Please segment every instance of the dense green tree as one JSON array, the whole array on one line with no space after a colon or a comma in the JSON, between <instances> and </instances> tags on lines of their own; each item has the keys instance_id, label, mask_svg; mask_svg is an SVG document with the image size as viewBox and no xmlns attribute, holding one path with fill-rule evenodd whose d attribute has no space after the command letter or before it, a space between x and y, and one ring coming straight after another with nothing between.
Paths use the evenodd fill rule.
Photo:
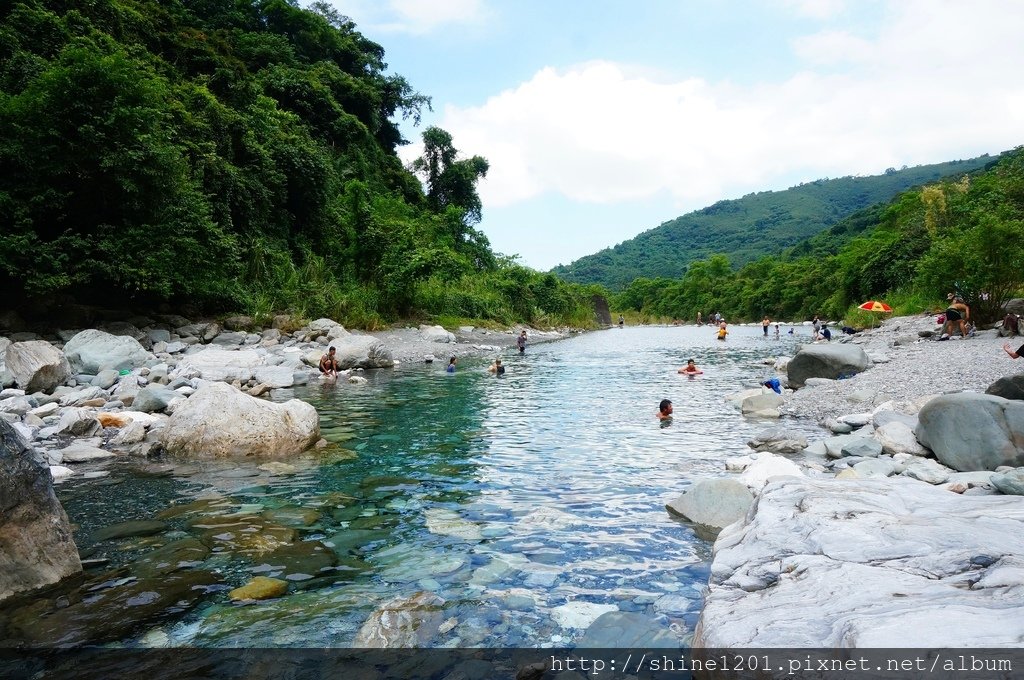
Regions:
<instances>
[{"instance_id":1,"label":"dense green tree","mask_svg":"<svg viewBox=\"0 0 1024 680\"><path fill-rule=\"evenodd\" d=\"M581 318L585 293L545 275L496 259L485 236L474 228L482 214L476 186L489 167L479 155L460 159L449 134L427 130L428 192L398 157L401 118L417 122L430 101L399 75L388 73L383 48L360 34L352 21L321 1L306 9L289 0L22 0L0 4L0 280L9 304L35 310L40 297L124 303L185 302L213 309L243 308L261 314L283 309L370 326L404 314L475 315L508 321ZM438 287L459 287L461 302L431 293Z\"/></svg>"}]
</instances>

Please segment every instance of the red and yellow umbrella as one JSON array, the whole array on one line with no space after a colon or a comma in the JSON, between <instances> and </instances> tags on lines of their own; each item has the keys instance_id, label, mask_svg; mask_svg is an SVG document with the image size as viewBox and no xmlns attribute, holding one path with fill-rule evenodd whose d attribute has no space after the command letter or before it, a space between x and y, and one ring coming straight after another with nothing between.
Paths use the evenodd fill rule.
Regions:
<instances>
[{"instance_id":1,"label":"red and yellow umbrella","mask_svg":"<svg viewBox=\"0 0 1024 680\"><path fill-rule=\"evenodd\" d=\"M885 303L880 301L870 300L858 306L858 308L866 311L887 313L893 311L891 307Z\"/></svg>"}]
</instances>

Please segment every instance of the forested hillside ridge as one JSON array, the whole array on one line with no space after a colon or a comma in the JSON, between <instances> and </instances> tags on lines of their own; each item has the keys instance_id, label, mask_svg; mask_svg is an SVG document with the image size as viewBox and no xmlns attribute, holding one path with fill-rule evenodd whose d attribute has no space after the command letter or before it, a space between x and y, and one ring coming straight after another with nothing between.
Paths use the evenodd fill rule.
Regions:
<instances>
[{"instance_id":1,"label":"forested hillside ridge","mask_svg":"<svg viewBox=\"0 0 1024 680\"><path fill-rule=\"evenodd\" d=\"M720 312L728 319L737 321L771 319L804 320L816 315L868 326L870 312L858 312L855 306L870 299L884 299L899 315L944 309L949 291L963 296L978 321L986 324L1001 317L1002 304L1024 290L1024 147L1018 147L984 169L903 192L886 204L855 213L826 231L777 256L766 256L734 270L727 256L719 254L692 263L681 278L637 279L613 299L613 309L638 311L640 317L663 317L693 320L698 312Z\"/></svg>"},{"instance_id":2,"label":"forested hillside ridge","mask_svg":"<svg viewBox=\"0 0 1024 680\"><path fill-rule=\"evenodd\" d=\"M495 254L477 226L482 212L475 185L488 169L486 158L460 155L450 134L433 127L424 131L425 155L407 169L399 159L399 117L417 121L430 102L399 75L387 73L384 49L359 33L352 22L321 1L304 10L293 0L24 0L0 4L0 284L8 304L28 315L55 310L68 301L143 309L164 302L208 311L241 311L262 319L286 310L308 318L327 316L353 326L377 326L400 317L467 318L513 323L586 325L592 318L589 292Z\"/></svg>"},{"instance_id":3,"label":"forested hillside ridge","mask_svg":"<svg viewBox=\"0 0 1024 680\"><path fill-rule=\"evenodd\" d=\"M854 212L884 201L909 188L978 169L993 161L992 157L986 155L976 158L900 169L890 168L881 176L825 178L780 191L766 191L749 194L739 199L726 200L666 222L631 239L551 270L567 281L587 284L598 283L618 292L636 278L680 277L690 263L718 254L725 254L732 266L740 267L765 255L776 255L835 224Z\"/></svg>"}]
</instances>

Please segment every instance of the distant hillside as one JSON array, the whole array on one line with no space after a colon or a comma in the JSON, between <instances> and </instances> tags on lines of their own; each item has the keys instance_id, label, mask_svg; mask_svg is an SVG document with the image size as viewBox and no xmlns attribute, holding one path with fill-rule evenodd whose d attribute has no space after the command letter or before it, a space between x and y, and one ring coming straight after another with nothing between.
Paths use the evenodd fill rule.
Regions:
<instances>
[{"instance_id":1,"label":"distant hillside","mask_svg":"<svg viewBox=\"0 0 1024 680\"><path fill-rule=\"evenodd\" d=\"M636 278L681 277L689 263L717 253L725 254L734 266L740 266L766 255L779 253L830 227L855 212L889 199L912 187L979 168L995 160L987 154L977 158L887 171L882 175L818 180L781 191L769 191L749 194L740 199L720 201L711 206L664 223L629 240L551 270L566 281L581 283L599 283L619 291Z\"/></svg>"}]
</instances>

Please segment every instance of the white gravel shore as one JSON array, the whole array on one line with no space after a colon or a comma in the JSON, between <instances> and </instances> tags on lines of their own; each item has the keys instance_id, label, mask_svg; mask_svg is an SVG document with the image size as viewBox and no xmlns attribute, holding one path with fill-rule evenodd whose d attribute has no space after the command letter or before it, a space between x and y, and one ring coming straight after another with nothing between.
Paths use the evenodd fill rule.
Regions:
<instances>
[{"instance_id":1,"label":"white gravel shore","mask_svg":"<svg viewBox=\"0 0 1024 680\"><path fill-rule=\"evenodd\" d=\"M938 341L933 338L919 338L918 331L936 331L935 316L915 316L890 318L876 328L842 340L859 344L876 362L871 368L851 378L801 389L788 396L782 412L787 415L814 419L820 422L829 417L872 410L876 406L889 400L908 401L928 395L968 391L983 393L991 383L1002 377L1024 371L1024 359L1012 360L1001 348L1006 341L1015 349L1024 341L1020 337L1000 338L995 330L981 331L975 336L960 340L959 336L947 341Z\"/></svg>"},{"instance_id":2,"label":"white gravel shore","mask_svg":"<svg viewBox=\"0 0 1024 680\"><path fill-rule=\"evenodd\" d=\"M391 351L393 358L401 363L422 363L426 355L431 355L438 361L446 361L451 356L463 357L468 356L498 357L516 345L516 339L523 328L527 330L528 346L564 338L578 331L566 330L543 331L523 326L516 326L505 330L493 330L481 328L463 327L454 331L457 341L453 343L433 342L425 339L420 331L413 327L400 328L366 333L354 330L353 334L365 334L374 336L379 340Z\"/></svg>"}]
</instances>

